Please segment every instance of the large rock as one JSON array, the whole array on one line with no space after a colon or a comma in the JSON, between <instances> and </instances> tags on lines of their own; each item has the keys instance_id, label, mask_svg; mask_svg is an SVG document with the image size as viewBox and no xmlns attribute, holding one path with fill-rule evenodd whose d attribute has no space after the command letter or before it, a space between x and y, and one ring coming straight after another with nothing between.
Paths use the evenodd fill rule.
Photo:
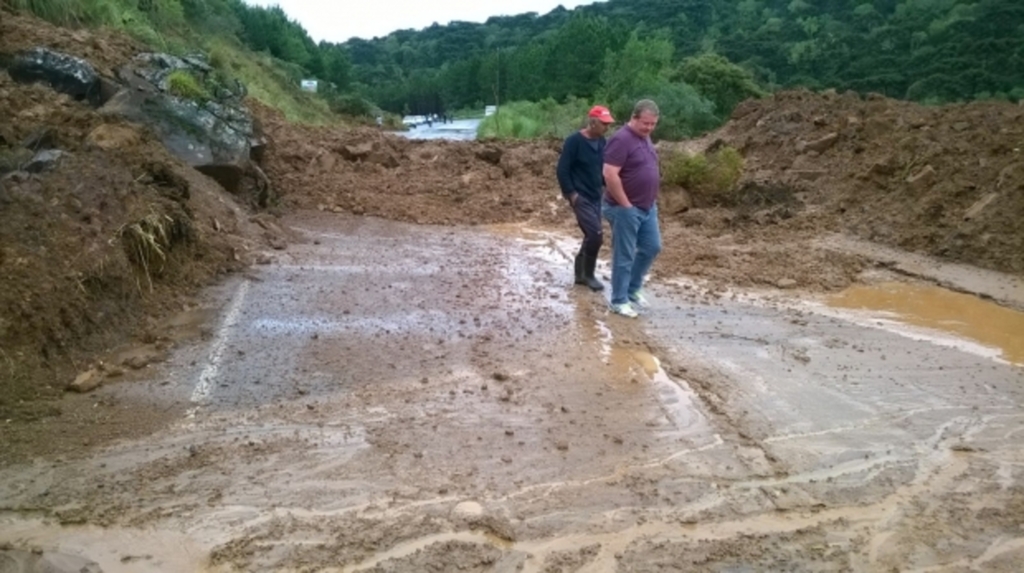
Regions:
<instances>
[{"instance_id":1,"label":"large rock","mask_svg":"<svg viewBox=\"0 0 1024 573\"><path fill-rule=\"evenodd\" d=\"M69 95L78 100L83 100L98 106L102 101L100 77L89 63L82 59L45 48L38 47L15 55L8 69L9 75L15 80L21 82L40 82L47 83L56 90Z\"/></svg>"},{"instance_id":2,"label":"large rock","mask_svg":"<svg viewBox=\"0 0 1024 573\"><path fill-rule=\"evenodd\" d=\"M153 130L172 154L218 181L225 189L234 192L239 190L242 180L252 170L251 159L264 144L262 137L257 134L251 114L238 100L238 94L231 92L222 99L197 101L173 94L170 90L170 75L179 70L193 75L202 84L211 68L197 58L180 58L164 54L140 54L132 63L118 71L119 78L129 87L120 91L101 108L101 113L143 124ZM212 94L224 90L209 89Z\"/></svg>"}]
</instances>

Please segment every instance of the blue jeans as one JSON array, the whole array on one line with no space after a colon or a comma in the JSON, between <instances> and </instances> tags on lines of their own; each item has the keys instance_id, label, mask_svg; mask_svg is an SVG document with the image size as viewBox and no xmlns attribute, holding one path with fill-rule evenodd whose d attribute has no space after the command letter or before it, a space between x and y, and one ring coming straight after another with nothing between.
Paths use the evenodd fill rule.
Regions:
<instances>
[{"instance_id":1,"label":"blue jeans","mask_svg":"<svg viewBox=\"0 0 1024 573\"><path fill-rule=\"evenodd\" d=\"M652 206L650 210L645 211L637 207L626 207L603 204L603 216L609 221L612 233L612 270L611 281L612 287L611 304L621 304L627 302L629 293L637 292L641 289L644 277L649 271L654 260L662 248L658 217L657 205Z\"/></svg>"}]
</instances>

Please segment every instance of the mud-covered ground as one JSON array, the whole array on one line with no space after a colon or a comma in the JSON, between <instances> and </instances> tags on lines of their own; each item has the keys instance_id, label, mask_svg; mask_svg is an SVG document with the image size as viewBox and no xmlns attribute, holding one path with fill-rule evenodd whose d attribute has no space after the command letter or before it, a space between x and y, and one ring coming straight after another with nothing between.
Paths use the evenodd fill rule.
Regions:
<instances>
[{"instance_id":1,"label":"mud-covered ground","mask_svg":"<svg viewBox=\"0 0 1024 573\"><path fill-rule=\"evenodd\" d=\"M0 470L0 543L11 543L7 559L77 558L108 571L774 571L1016 571L1024 553L1021 518L1024 509L1022 372L1017 314L1006 315L1006 337L985 343L896 316L844 309L845 301L776 290L709 291L687 277L652 281L653 307L639 322L608 315L604 297L570 285L573 238L514 224L476 228L419 226L309 211L283 221L302 239L243 275L222 284L166 326L183 340L166 360L65 402L66 416L23 433L5 428L5 441L33 443L34 455ZM977 313L995 305L974 299Z\"/></svg>"}]
</instances>

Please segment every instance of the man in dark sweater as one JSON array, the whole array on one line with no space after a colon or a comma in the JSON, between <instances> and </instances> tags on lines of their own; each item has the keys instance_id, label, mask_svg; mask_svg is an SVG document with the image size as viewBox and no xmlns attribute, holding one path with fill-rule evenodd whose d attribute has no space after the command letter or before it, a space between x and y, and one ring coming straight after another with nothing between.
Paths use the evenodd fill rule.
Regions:
<instances>
[{"instance_id":1,"label":"man in dark sweater","mask_svg":"<svg viewBox=\"0 0 1024 573\"><path fill-rule=\"evenodd\" d=\"M587 286L596 292L605 287L595 276L596 263L603 240L601 216L601 206L604 187L604 180L602 175L604 150L606 143L604 135L614 120L608 109L602 106L595 106L589 111L587 126L569 136L564 142L557 168L557 177L563 195L572 207L584 236L580 250L575 258L575 284Z\"/></svg>"}]
</instances>

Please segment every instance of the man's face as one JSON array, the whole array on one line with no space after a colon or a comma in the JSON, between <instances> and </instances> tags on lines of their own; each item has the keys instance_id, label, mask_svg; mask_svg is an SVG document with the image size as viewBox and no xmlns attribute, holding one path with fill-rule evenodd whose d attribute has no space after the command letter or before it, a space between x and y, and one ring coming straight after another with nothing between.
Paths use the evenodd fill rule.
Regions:
<instances>
[{"instance_id":1,"label":"man's face","mask_svg":"<svg viewBox=\"0 0 1024 573\"><path fill-rule=\"evenodd\" d=\"M637 133L643 136L648 136L653 132L657 125L659 117L656 115L648 111L642 111L639 116L635 117L631 120L631 125Z\"/></svg>"},{"instance_id":2,"label":"man's face","mask_svg":"<svg viewBox=\"0 0 1024 573\"><path fill-rule=\"evenodd\" d=\"M592 134L599 137L604 135L608 131L610 124L598 121L594 121L591 126L591 130Z\"/></svg>"}]
</instances>

